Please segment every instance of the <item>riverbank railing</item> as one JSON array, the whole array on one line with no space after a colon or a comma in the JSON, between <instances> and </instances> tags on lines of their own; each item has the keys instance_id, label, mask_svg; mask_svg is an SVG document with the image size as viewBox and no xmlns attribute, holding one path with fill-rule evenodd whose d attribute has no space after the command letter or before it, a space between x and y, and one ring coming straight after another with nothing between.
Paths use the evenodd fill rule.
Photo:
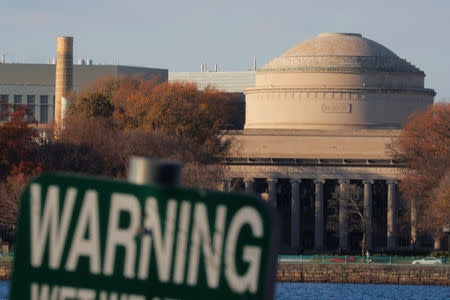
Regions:
<instances>
[{"instance_id":1,"label":"riverbank railing","mask_svg":"<svg viewBox=\"0 0 450 300\"><path fill-rule=\"evenodd\" d=\"M310 264L364 264L387 265L409 265L422 266L426 265L437 266L450 266L448 258L415 257L406 257L384 256L369 256L371 257L346 255L342 256L309 255L280 255L278 258L278 263L287 263Z\"/></svg>"},{"instance_id":2,"label":"riverbank railing","mask_svg":"<svg viewBox=\"0 0 450 300\"><path fill-rule=\"evenodd\" d=\"M0 262L3 261L12 261L14 257L14 253L12 252L0 252Z\"/></svg>"}]
</instances>

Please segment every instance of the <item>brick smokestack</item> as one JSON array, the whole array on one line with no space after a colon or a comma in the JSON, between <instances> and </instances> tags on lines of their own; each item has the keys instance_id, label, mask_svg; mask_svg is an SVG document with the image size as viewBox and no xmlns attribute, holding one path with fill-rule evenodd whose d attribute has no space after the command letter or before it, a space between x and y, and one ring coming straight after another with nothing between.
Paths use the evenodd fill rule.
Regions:
<instances>
[{"instance_id":1,"label":"brick smokestack","mask_svg":"<svg viewBox=\"0 0 450 300\"><path fill-rule=\"evenodd\" d=\"M59 134L62 126L62 117L61 100L63 97L68 98L68 94L73 88L73 37L57 37L57 59L56 63L55 86L55 107L54 120L55 132L57 136Z\"/></svg>"}]
</instances>

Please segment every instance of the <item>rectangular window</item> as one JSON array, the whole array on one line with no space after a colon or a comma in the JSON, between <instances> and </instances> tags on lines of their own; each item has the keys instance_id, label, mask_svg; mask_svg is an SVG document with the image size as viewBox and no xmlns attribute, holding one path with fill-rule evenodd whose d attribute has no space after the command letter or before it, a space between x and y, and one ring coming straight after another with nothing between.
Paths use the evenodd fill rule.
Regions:
<instances>
[{"instance_id":1,"label":"rectangular window","mask_svg":"<svg viewBox=\"0 0 450 300\"><path fill-rule=\"evenodd\" d=\"M29 105L33 104L34 106L35 102L35 95L27 95L27 104Z\"/></svg>"},{"instance_id":2,"label":"rectangular window","mask_svg":"<svg viewBox=\"0 0 450 300\"><path fill-rule=\"evenodd\" d=\"M18 105L22 104L22 95L14 95L14 104L18 104Z\"/></svg>"},{"instance_id":3,"label":"rectangular window","mask_svg":"<svg viewBox=\"0 0 450 300\"><path fill-rule=\"evenodd\" d=\"M40 98L40 104L48 104L48 100L49 96L47 95L41 95Z\"/></svg>"},{"instance_id":4,"label":"rectangular window","mask_svg":"<svg viewBox=\"0 0 450 300\"><path fill-rule=\"evenodd\" d=\"M6 119L6 114L8 109L8 105L7 104L9 101L9 95L5 94L1 94L0 97L1 102L0 109L0 121L5 121Z\"/></svg>"},{"instance_id":5,"label":"rectangular window","mask_svg":"<svg viewBox=\"0 0 450 300\"><path fill-rule=\"evenodd\" d=\"M22 104L22 95L14 95L13 100L14 100L13 104L14 102L13 107L14 111L16 111L17 107Z\"/></svg>"},{"instance_id":6,"label":"rectangular window","mask_svg":"<svg viewBox=\"0 0 450 300\"><path fill-rule=\"evenodd\" d=\"M40 123L48 123L48 104L45 104L40 106Z\"/></svg>"},{"instance_id":7,"label":"rectangular window","mask_svg":"<svg viewBox=\"0 0 450 300\"><path fill-rule=\"evenodd\" d=\"M49 96L47 95L41 95L40 98L40 123L48 123L48 108L49 110L48 100Z\"/></svg>"},{"instance_id":8,"label":"rectangular window","mask_svg":"<svg viewBox=\"0 0 450 300\"><path fill-rule=\"evenodd\" d=\"M28 114L27 117L27 121L30 122L35 120L35 95L27 95L27 106L30 112L29 116Z\"/></svg>"},{"instance_id":9,"label":"rectangular window","mask_svg":"<svg viewBox=\"0 0 450 300\"><path fill-rule=\"evenodd\" d=\"M5 94L1 94L3 95L0 95L0 100L4 103L8 103L9 101L9 95Z\"/></svg>"}]
</instances>

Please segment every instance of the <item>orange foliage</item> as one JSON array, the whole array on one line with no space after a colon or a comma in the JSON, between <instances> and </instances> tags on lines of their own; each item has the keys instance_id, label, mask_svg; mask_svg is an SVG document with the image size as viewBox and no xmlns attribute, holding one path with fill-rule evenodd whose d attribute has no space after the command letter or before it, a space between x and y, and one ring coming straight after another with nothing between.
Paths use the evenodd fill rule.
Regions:
<instances>
[{"instance_id":1,"label":"orange foliage","mask_svg":"<svg viewBox=\"0 0 450 300\"><path fill-rule=\"evenodd\" d=\"M83 113L89 116L99 116L106 117L113 127L120 130L140 129L149 132L159 132L189 140L189 145L198 154L196 159L203 162L210 162L217 161L224 157L229 147L229 143L221 139L220 131L224 124L228 123L235 117L238 103L236 97L210 88L200 91L194 83L170 83L166 82L160 83L156 80L143 80L125 77L103 79L92 85L78 95L70 110L72 115L79 115ZM98 110L99 107L113 107L113 112L111 116L89 110ZM88 105L87 100L94 102L99 99L108 99L110 106L102 102L95 105Z\"/></svg>"},{"instance_id":2,"label":"orange foliage","mask_svg":"<svg viewBox=\"0 0 450 300\"><path fill-rule=\"evenodd\" d=\"M426 112L419 112L411 116L403 130L400 138L393 148L397 158L403 160L408 168L403 179L400 183L400 188L403 194L409 198L414 200L420 212L418 223L420 227L436 234L442 233L443 227L447 225L450 219L448 200L449 194L445 192L449 188L450 180L444 180L448 175L450 171L450 104L446 103L438 103L430 106ZM435 192L438 190L442 192Z\"/></svg>"},{"instance_id":3,"label":"orange foliage","mask_svg":"<svg viewBox=\"0 0 450 300\"><path fill-rule=\"evenodd\" d=\"M33 163L31 152L33 148L37 146L38 138L38 132L34 123L30 123L25 120L28 113L26 106L14 106L7 104L1 104L2 108L2 117L5 121L0 124L0 181L10 174L13 170L16 175L20 173L28 174L32 174L36 172L35 168L39 168L38 164Z\"/></svg>"}]
</instances>

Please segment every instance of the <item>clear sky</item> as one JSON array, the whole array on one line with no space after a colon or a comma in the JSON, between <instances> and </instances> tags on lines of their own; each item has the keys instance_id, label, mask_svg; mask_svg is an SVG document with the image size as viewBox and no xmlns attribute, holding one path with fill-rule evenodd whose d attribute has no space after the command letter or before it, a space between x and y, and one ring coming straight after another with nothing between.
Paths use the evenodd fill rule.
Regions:
<instances>
[{"instance_id":1,"label":"clear sky","mask_svg":"<svg viewBox=\"0 0 450 300\"><path fill-rule=\"evenodd\" d=\"M61 35L74 36L74 62L81 58L91 58L96 63L104 63L166 68L170 71L200 71L200 63L207 62L210 69L217 63L220 71L242 71L250 69L254 57L259 67L280 55L293 46L322 32L355 32L384 45L401 57L407 59L426 73L425 86L437 90L437 100L450 97L450 0L328 0L303 1L299 0L183 0L73 0L0 0L0 54L5 54L7 62L44 63L56 56L56 36Z\"/></svg>"}]
</instances>

